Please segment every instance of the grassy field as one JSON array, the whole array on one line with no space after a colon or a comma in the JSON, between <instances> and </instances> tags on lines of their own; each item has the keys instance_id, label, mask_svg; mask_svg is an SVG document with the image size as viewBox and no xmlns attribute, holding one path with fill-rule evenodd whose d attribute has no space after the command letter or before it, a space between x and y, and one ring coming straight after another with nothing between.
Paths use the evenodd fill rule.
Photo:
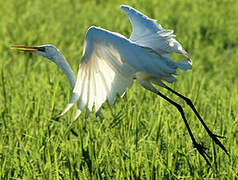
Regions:
<instances>
[{"instance_id":1,"label":"grassy field","mask_svg":"<svg viewBox=\"0 0 238 180\"><path fill-rule=\"evenodd\" d=\"M85 122L83 114L77 121L72 121L75 112L75 108L59 119L55 118L64 108L70 99L71 88L64 75L54 64L43 58L35 55L20 53L11 50L9 45L30 45L53 44L59 48L76 73L82 52L83 39L89 26L94 25L118 32L128 37L131 32L131 27L128 19L119 6L122 2L118 1L101 0L91 1L61 0L57 1L49 0L21 1L9 0L0 2L0 175L1 179L97 179L101 178L110 179L183 179L238 179L238 173L238 31L238 0L220 0L214 1L200 0L192 1L188 0L180 1L171 0L129 1L123 2L138 9L147 15L159 21L166 29L174 29L178 39L189 53L193 61L193 71L181 72L176 83L172 84L172 88L189 97L193 102L209 127L217 134L224 135L227 139L221 140L230 153L230 158L219 148L210 139L201 124L184 102L160 88L162 92L183 105L186 116L197 140L209 148L208 152L212 159L210 168L194 148L182 119L176 109L160 98L145 90L135 82L133 86L122 99L118 98L112 108L105 103L101 112L101 117L96 117L93 112ZM70 132L71 127L79 136L75 136ZM182 57L174 56L176 60Z\"/></svg>"}]
</instances>

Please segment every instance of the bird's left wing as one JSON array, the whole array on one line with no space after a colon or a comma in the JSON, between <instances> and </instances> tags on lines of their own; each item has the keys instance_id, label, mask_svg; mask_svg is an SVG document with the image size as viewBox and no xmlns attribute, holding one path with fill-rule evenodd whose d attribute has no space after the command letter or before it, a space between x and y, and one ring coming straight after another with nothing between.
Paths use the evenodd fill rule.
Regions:
<instances>
[{"instance_id":1,"label":"bird's left wing","mask_svg":"<svg viewBox=\"0 0 238 180\"><path fill-rule=\"evenodd\" d=\"M183 49L181 45L174 37L173 30L167 30L162 27L157 21L146 16L137 10L129 6L125 5L121 5L121 9L125 12L129 19L132 25L133 30L131 36L130 35L130 40L140 45L141 46L148 47L152 49L161 55L166 57L170 57L173 52L179 53L186 57L187 59L189 58L187 52Z\"/></svg>"},{"instance_id":2,"label":"bird's left wing","mask_svg":"<svg viewBox=\"0 0 238 180\"><path fill-rule=\"evenodd\" d=\"M120 45L120 41L115 40L109 36L99 29L92 26L87 32L84 44L84 50L83 54L79 68L76 82L70 102L65 109L61 114L62 115L68 111L76 102L79 99L78 109L75 118L79 116L84 107L88 108L87 109L86 118L94 105L95 107L95 111L99 111L103 103L107 100L111 106L115 99L117 94L122 97L126 90L126 89L131 87L133 82L133 73L136 71L129 64L125 63L122 56L118 50L115 45ZM120 40L120 36L118 39Z\"/></svg>"}]
</instances>

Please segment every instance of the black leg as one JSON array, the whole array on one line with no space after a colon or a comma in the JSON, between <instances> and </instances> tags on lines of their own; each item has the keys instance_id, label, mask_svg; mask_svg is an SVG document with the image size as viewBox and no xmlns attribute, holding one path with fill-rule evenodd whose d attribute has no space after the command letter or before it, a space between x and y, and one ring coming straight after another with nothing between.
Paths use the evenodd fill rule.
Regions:
<instances>
[{"instance_id":1,"label":"black leg","mask_svg":"<svg viewBox=\"0 0 238 180\"><path fill-rule=\"evenodd\" d=\"M165 88L175 94L179 97L183 99L189 106L193 111L202 124L205 129L209 135L218 146L224 151L225 151L225 152L228 156L229 154L227 150L222 144L219 140L218 138L224 138L223 136L219 136L212 133L211 131L207 126L203 120L200 115L197 111L195 107L189 98L186 97L177 92L170 88L166 86L164 86Z\"/></svg>"},{"instance_id":2,"label":"black leg","mask_svg":"<svg viewBox=\"0 0 238 180\"><path fill-rule=\"evenodd\" d=\"M204 151L208 148L206 148L201 145L197 143L190 128L185 116L182 106L178 104L161 93L152 86L142 86L145 88L158 95L176 107L180 113L188 131L194 146L203 157L206 160L207 164L211 166L210 161L209 163L208 157L210 160L210 158L206 152Z\"/></svg>"}]
</instances>

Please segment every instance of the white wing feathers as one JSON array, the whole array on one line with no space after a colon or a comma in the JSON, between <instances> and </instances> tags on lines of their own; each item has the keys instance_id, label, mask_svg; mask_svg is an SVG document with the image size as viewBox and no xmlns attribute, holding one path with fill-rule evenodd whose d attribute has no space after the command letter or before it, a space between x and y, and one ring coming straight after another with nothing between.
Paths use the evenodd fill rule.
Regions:
<instances>
[{"instance_id":1,"label":"white wing feathers","mask_svg":"<svg viewBox=\"0 0 238 180\"><path fill-rule=\"evenodd\" d=\"M184 50L179 42L174 39L175 35L173 34L173 30L167 30L162 27L156 20L152 19L151 19L135 9L129 6L125 5L121 5L121 9L125 12L129 19L132 25L133 29L130 39L131 40L136 43L142 46L148 47L154 50L161 55L166 57L170 57L172 54L174 52L182 54L185 58L189 59L188 53Z\"/></svg>"},{"instance_id":2,"label":"white wing feathers","mask_svg":"<svg viewBox=\"0 0 238 180\"><path fill-rule=\"evenodd\" d=\"M81 61L75 86L69 103L61 115L65 114L77 101L79 98L78 109L75 118L77 118L85 107L87 108L86 117L88 116L94 105L96 111L99 111L103 103L107 100L111 106L112 105L117 95L123 96L127 88L131 87L133 82L133 78L137 78L139 74L143 74L139 78L143 80L143 77L149 81L152 80L155 82L159 83L163 80L169 82L173 82L177 80L171 75L176 73L176 69L179 68L184 70L191 69L191 64L187 61L175 62L166 57L162 56L152 49L147 47L142 47L135 43L127 39L123 36L97 27L90 27L86 35L84 44L85 48Z\"/></svg>"},{"instance_id":3,"label":"white wing feathers","mask_svg":"<svg viewBox=\"0 0 238 180\"><path fill-rule=\"evenodd\" d=\"M73 92L70 102L65 109L61 114L62 115L66 113L77 101L79 98L78 109L75 118L78 117L85 106L87 107L86 117L88 116L94 105L97 112L107 99L111 106L115 99L117 94L123 96L127 88L131 88L133 81L133 75L136 70L131 67L125 62L123 60L120 54L116 48L114 48L114 44L121 44L115 39L109 39L112 37L104 37L108 35L104 33L99 28L91 27L88 31L86 35L85 42L85 52L83 55L79 69L77 78ZM119 41L120 39L119 35L118 37Z\"/></svg>"}]
</instances>

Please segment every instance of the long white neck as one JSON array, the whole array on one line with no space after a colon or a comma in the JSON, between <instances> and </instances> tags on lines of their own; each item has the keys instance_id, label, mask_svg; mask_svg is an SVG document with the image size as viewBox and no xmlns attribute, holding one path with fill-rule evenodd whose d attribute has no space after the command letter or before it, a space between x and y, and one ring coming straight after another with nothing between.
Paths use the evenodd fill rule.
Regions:
<instances>
[{"instance_id":1,"label":"long white neck","mask_svg":"<svg viewBox=\"0 0 238 180\"><path fill-rule=\"evenodd\" d=\"M57 64L57 66L61 68L67 77L68 80L72 88L74 88L74 87L76 80L74 73L72 70L72 69L62 54L61 54L57 56L52 59L53 62Z\"/></svg>"}]
</instances>

